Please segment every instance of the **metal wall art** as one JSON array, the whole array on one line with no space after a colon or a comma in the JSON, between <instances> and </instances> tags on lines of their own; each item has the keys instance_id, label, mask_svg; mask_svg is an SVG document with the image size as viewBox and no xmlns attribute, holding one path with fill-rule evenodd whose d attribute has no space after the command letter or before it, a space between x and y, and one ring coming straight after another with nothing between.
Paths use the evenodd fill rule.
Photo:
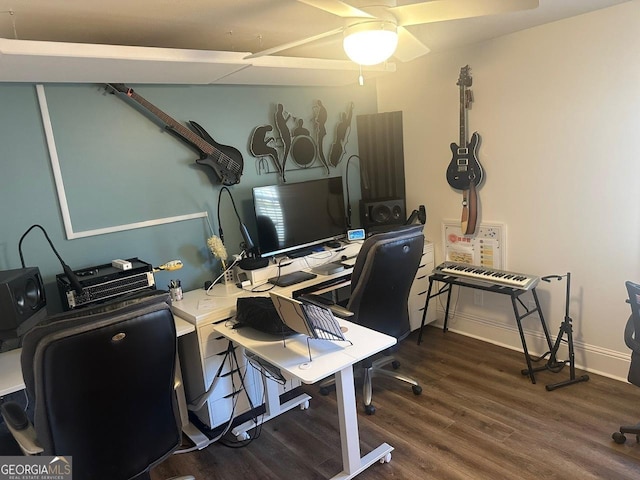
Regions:
<instances>
[{"instance_id":1,"label":"metal wall art","mask_svg":"<svg viewBox=\"0 0 640 480\"><path fill-rule=\"evenodd\" d=\"M315 100L312 109L312 115L311 120L313 133L306 126L302 117L294 115L287 111L282 103L276 103L273 118L273 124L267 124L256 126L251 135L249 145L249 151L257 159L257 170L259 174L276 172L281 176L282 182L286 182L285 174L286 170L303 169L319 166L324 168L329 175L331 167L337 167L345 155L350 133L354 106L353 102L349 103L345 111L340 113L335 129L335 133L327 154L324 150L328 113L321 100Z\"/></svg>"}]
</instances>

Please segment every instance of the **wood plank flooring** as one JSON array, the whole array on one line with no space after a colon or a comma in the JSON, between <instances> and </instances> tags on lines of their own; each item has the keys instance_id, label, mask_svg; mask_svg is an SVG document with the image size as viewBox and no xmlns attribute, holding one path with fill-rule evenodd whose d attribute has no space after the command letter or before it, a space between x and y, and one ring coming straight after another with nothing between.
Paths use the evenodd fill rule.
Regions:
<instances>
[{"instance_id":1,"label":"wood plank flooring","mask_svg":"<svg viewBox=\"0 0 640 480\"><path fill-rule=\"evenodd\" d=\"M519 372L525 365L522 353L428 326L420 346L415 333L403 342L397 356L401 363L400 371L420 381L424 392L416 397L408 385L382 378L374 378L373 403L378 411L370 417L363 412L361 390L357 389L361 451L366 453L384 441L395 447L391 463L374 465L358 476L358 480L411 479L461 480L498 479L640 479L640 444L629 434L624 445L615 444L610 436L620 425L640 423L640 388L590 373L590 380L548 392L544 385L569 378L568 366L559 373L540 372L535 385ZM152 471L152 480L188 473L199 479L218 479L273 480L294 479L309 480L329 478L341 471L341 454L334 392L322 397L316 385L303 387L313 397L308 410L293 410L264 424L257 438L246 447L232 448L216 443L201 451L172 456Z\"/></svg>"}]
</instances>

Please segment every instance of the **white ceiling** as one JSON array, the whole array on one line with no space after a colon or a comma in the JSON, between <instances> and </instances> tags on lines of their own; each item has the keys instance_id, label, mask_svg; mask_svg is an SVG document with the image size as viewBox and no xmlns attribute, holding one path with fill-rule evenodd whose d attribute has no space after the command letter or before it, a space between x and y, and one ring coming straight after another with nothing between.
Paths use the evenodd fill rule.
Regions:
<instances>
[{"instance_id":1,"label":"white ceiling","mask_svg":"<svg viewBox=\"0 0 640 480\"><path fill-rule=\"evenodd\" d=\"M323 70L346 73L346 84L357 80L356 68L347 61L341 47L341 36L336 36L279 53L277 58L264 57L250 62L242 59L249 52L256 52L343 26L341 18L294 0L113 0L106 2L91 0L0 0L0 81L93 81L94 75L109 73L117 78L112 79L141 83L161 81L158 76L164 72L162 83L270 83L269 77L282 84L281 68L295 67L309 72L310 81L295 80L297 84L313 84ZM630 0L541 0L538 9L483 17L449 21L406 27L434 52L440 52L621 3ZM199 75L203 63L223 65L222 72L210 73L196 82L191 74ZM343 60L339 62L309 62L305 65L290 57L302 57ZM274 74L253 76L248 73L255 68L269 69ZM392 65L373 68L378 72L393 71ZM242 72L245 79L235 81L235 72ZM182 72L175 72L175 61L180 63ZM131 49L137 47L163 47L160 49ZM417 2L398 0L399 5ZM342 79L327 84L344 84ZM165 58L159 62L164 68L158 67L158 56ZM105 46L125 46L130 48L111 48ZM127 66L124 70L120 66L123 60ZM168 61L170 71L163 71ZM72 44L92 44L84 47ZM79 56L84 59L76 66ZM221 54L217 52L236 52L231 54Z\"/></svg>"}]
</instances>

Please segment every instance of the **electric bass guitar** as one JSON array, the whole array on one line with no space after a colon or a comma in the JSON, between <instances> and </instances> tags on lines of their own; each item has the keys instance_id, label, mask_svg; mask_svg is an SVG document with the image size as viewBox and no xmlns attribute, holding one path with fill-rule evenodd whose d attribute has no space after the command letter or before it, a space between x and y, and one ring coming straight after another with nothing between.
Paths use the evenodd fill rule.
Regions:
<instances>
[{"instance_id":1,"label":"electric bass guitar","mask_svg":"<svg viewBox=\"0 0 640 480\"><path fill-rule=\"evenodd\" d=\"M198 124L193 121L189 121L191 129L187 128L139 95L125 85L114 83L107 86L133 100L160 120L168 131L200 153L200 158L195 161L200 165L205 165L213 169L219 181L224 185L230 186L239 183L243 170L243 158L241 152L233 147L219 144Z\"/></svg>"},{"instance_id":2,"label":"electric bass guitar","mask_svg":"<svg viewBox=\"0 0 640 480\"><path fill-rule=\"evenodd\" d=\"M459 144L451 143L450 147L452 151L453 157L446 171L446 177L449 184L452 188L460 190L468 190L471 183L477 186L483 181L484 171L477 158L477 151L480 140L480 135L476 132L473 133L469 142L467 142L467 111L473 99L472 92L468 89L472 84L472 78L470 75L470 66L461 67L459 78L456 84L459 86L460 96L460 127Z\"/></svg>"}]
</instances>

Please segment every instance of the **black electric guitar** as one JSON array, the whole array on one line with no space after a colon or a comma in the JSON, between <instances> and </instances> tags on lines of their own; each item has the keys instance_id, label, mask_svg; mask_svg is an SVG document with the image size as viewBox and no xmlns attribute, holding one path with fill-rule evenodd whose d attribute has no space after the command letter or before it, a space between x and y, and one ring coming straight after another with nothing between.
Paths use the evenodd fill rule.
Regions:
<instances>
[{"instance_id":1,"label":"black electric guitar","mask_svg":"<svg viewBox=\"0 0 640 480\"><path fill-rule=\"evenodd\" d=\"M187 128L181 124L123 84L107 84L107 86L133 100L143 107L164 123L166 129L180 139L199 152L200 158L195 161L200 165L205 165L211 167L222 184L229 186L239 183L243 170L243 158L240 151L230 146L218 144L200 125L193 121L189 121L191 129Z\"/></svg>"},{"instance_id":2,"label":"black electric guitar","mask_svg":"<svg viewBox=\"0 0 640 480\"><path fill-rule=\"evenodd\" d=\"M480 140L480 135L476 132L473 133L469 142L467 142L467 111L472 101L472 92L468 89L472 84L472 78L470 75L470 66L461 67L459 78L457 82L460 93L460 129L459 144L451 143L450 147L453 153L453 157L446 171L446 177L449 184L452 188L460 190L467 190L472 182L476 186L483 182L484 171L477 158L477 151Z\"/></svg>"}]
</instances>

